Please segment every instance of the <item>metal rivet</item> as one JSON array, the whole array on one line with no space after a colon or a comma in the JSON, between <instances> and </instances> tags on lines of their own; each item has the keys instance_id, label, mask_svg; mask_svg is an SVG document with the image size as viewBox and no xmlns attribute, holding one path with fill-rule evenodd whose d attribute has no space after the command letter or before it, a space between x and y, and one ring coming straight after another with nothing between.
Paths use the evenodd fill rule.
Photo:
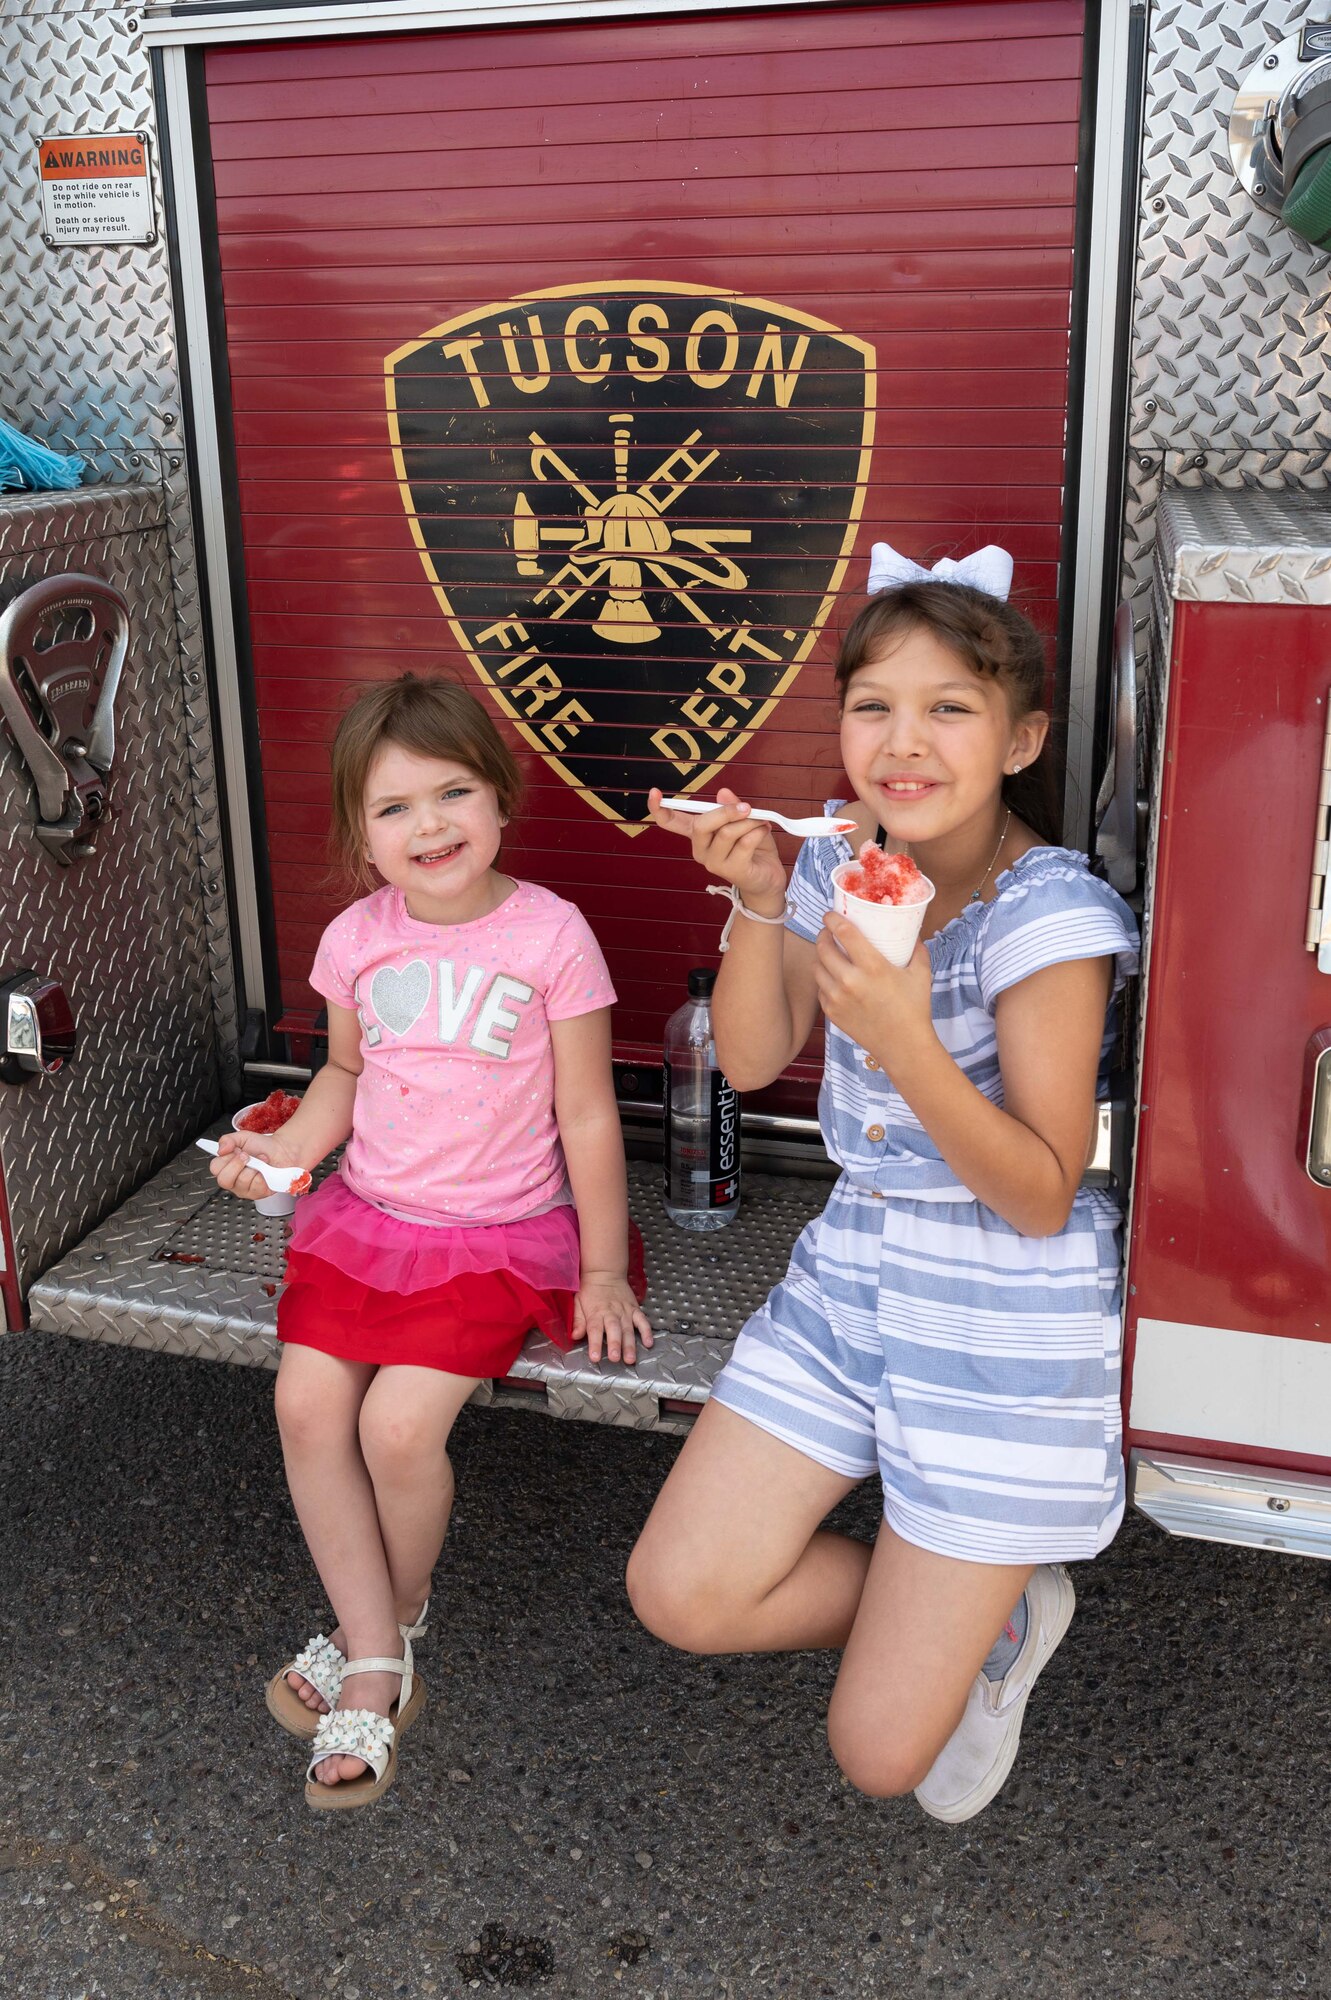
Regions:
<instances>
[{"instance_id":1,"label":"metal rivet","mask_svg":"<svg viewBox=\"0 0 1331 2000\"><path fill-rule=\"evenodd\" d=\"M1154 414L1157 409L1157 402L1153 399L1148 399L1144 405L1144 410L1148 413Z\"/></svg>"},{"instance_id":2,"label":"metal rivet","mask_svg":"<svg viewBox=\"0 0 1331 2000\"><path fill-rule=\"evenodd\" d=\"M169 469L173 471L179 470L182 462L180 458L176 456L171 456L168 461Z\"/></svg>"},{"instance_id":3,"label":"metal rivet","mask_svg":"<svg viewBox=\"0 0 1331 2000\"><path fill-rule=\"evenodd\" d=\"M1142 455L1137 461L1139 469L1143 471L1150 471L1152 468L1152 461L1149 456Z\"/></svg>"},{"instance_id":4,"label":"metal rivet","mask_svg":"<svg viewBox=\"0 0 1331 2000\"><path fill-rule=\"evenodd\" d=\"M1152 203L1152 209L1157 213L1163 212L1166 206L1166 201L1162 198L1156 198Z\"/></svg>"},{"instance_id":5,"label":"metal rivet","mask_svg":"<svg viewBox=\"0 0 1331 2000\"><path fill-rule=\"evenodd\" d=\"M1266 187L1264 183L1260 182L1255 182L1253 188L1254 195L1260 197L1266 195Z\"/></svg>"},{"instance_id":6,"label":"metal rivet","mask_svg":"<svg viewBox=\"0 0 1331 2000\"><path fill-rule=\"evenodd\" d=\"M1268 70L1278 67L1279 58L1274 53L1266 57L1262 66Z\"/></svg>"},{"instance_id":7,"label":"metal rivet","mask_svg":"<svg viewBox=\"0 0 1331 2000\"><path fill-rule=\"evenodd\" d=\"M1289 1498L1277 1495L1268 1497L1267 1504L1269 1511L1282 1514L1290 1511L1291 1505Z\"/></svg>"},{"instance_id":8,"label":"metal rivet","mask_svg":"<svg viewBox=\"0 0 1331 2000\"><path fill-rule=\"evenodd\" d=\"M1199 453L1192 458L1191 464L1194 469L1204 469L1206 462L1205 455Z\"/></svg>"}]
</instances>

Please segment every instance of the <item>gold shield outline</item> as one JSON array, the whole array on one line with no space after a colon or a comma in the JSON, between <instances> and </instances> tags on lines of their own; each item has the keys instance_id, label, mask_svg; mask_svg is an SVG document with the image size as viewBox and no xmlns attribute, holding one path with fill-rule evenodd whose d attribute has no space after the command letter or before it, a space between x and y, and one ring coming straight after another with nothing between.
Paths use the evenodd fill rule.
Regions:
<instances>
[{"instance_id":1,"label":"gold shield outline","mask_svg":"<svg viewBox=\"0 0 1331 2000\"><path fill-rule=\"evenodd\" d=\"M384 361L388 427L399 488L410 529L430 584L458 644L477 675L525 741L590 806L632 838L644 831L649 821L630 822L583 783L536 735L508 701L505 689L493 680L471 645L436 572L417 517L403 455L393 374L397 364L427 345L501 311L530 303L600 293L640 293L647 298L659 294L720 300L723 296L717 288L670 280L587 279L580 283L529 291L449 319L394 350ZM825 594L803 642L769 697L722 752L678 790L681 796L701 790L758 731L797 676L831 612L854 547L866 495L874 438L876 407L876 349L868 342L812 315L763 298L727 292L724 297L751 309L783 315L786 320L832 336L859 356L864 366L863 432L854 490L841 547Z\"/></svg>"}]
</instances>

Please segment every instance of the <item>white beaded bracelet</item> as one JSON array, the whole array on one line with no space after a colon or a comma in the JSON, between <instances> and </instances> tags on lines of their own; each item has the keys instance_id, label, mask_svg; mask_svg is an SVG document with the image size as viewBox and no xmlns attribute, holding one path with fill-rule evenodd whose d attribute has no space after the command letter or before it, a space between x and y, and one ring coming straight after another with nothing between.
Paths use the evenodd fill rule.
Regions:
<instances>
[{"instance_id":1,"label":"white beaded bracelet","mask_svg":"<svg viewBox=\"0 0 1331 2000\"><path fill-rule=\"evenodd\" d=\"M794 912L794 902L787 896L782 914L778 916L766 916L748 909L743 903L740 891L736 885L712 883L707 886L707 892L728 898L732 906L719 940L718 950L723 954L728 951L730 935L736 916L741 915L753 922L774 926L783 926Z\"/></svg>"}]
</instances>

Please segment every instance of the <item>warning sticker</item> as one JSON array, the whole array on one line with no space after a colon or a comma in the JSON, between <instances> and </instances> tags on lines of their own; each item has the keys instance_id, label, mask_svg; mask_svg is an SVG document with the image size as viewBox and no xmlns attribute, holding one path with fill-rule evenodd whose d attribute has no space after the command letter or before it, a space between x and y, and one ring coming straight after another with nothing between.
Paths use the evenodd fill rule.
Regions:
<instances>
[{"instance_id":1,"label":"warning sticker","mask_svg":"<svg viewBox=\"0 0 1331 2000\"><path fill-rule=\"evenodd\" d=\"M152 242L156 237L147 143L140 133L49 136L38 142L44 237L51 244L103 242Z\"/></svg>"}]
</instances>

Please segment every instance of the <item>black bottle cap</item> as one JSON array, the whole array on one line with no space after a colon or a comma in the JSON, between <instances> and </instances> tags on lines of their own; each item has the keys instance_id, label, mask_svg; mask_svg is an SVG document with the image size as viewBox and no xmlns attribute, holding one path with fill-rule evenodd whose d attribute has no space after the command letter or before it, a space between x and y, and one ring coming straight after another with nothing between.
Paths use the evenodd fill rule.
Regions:
<instances>
[{"instance_id":1,"label":"black bottle cap","mask_svg":"<svg viewBox=\"0 0 1331 2000\"><path fill-rule=\"evenodd\" d=\"M691 999L699 999L710 998L714 990L717 974L713 968L695 968L688 973L688 994Z\"/></svg>"}]
</instances>

